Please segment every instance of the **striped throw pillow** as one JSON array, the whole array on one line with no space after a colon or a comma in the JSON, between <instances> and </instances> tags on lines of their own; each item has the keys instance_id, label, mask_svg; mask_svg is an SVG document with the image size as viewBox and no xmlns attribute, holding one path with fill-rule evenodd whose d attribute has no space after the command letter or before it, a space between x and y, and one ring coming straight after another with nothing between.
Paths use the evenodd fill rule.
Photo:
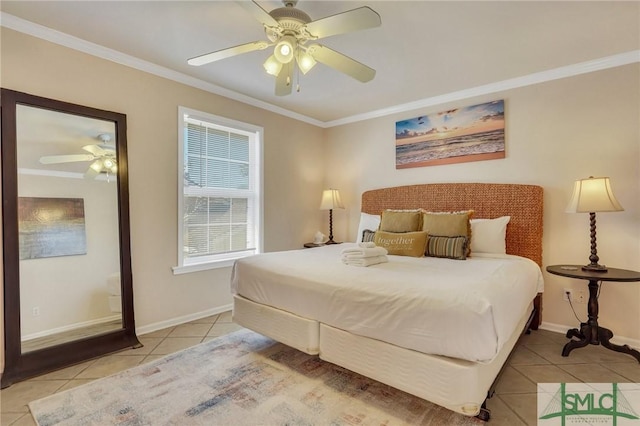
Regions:
<instances>
[{"instance_id":1,"label":"striped throw pillow","mask_svg":"<svg viewBox=\"0 0 640 426\"><path fill-rule=\"evenodd\" d=\"M375 236L375 231L373 231L368 229L364 229L362 235L362 242L374 242Z\"/></svg>"},{"instance_id":2,"label":"striped throw pillow","mask_svg":"<svg viewBox=\"0 0 640 426\"><path fill-rule=\"evenodd\" d=\"M467 249L468 241L467 237L462 236L454 237L433 236L429 235L425 253L426 256L447 258L461 260L465 260L467 256Z\"/></svg>"}]
</instances>

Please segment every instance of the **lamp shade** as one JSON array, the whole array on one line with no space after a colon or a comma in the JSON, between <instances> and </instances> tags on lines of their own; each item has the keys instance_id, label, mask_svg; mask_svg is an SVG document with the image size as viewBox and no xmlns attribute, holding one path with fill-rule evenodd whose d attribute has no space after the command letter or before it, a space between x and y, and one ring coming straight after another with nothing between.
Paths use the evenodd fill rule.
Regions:
<instances>
[{"instance_id":1,"label":"lamp shade","mask_svg":"<svg viewBox=\"0 0 640 426\"><path fill-rule=\"evenodd\" d=\"M320 207L321 210L327 210L339 208L343 210L344 206L341 200L339 190L335 189L328 189L323 191L322 199Z\"/></svg>"},{"instance_id":2,"label":"lamp shade","mask_svg":"<svg viewBox=\"0 0 640 426\"><path fill-rule=\"evenodd\" d=\"M565 212L571 213L590 212L605 212L620 211L624 210L613 194L611 187L610 181L608 177L590 177L587 179L580 179L575 182L572 196Z\"/></svg>"}]
</instances>

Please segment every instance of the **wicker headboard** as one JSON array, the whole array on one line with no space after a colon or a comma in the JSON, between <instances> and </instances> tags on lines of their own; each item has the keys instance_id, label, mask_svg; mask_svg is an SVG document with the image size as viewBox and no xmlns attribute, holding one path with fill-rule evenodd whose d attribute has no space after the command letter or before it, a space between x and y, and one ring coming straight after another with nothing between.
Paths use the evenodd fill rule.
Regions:
<instances>
[{"instance_id":1,"label":"wicker headboard","mask_svg":"<svg viewBox=\"0 0 640 426\"><path fill-rule=\"evenodd\" d=\"M410 185L365 191L362 196L362 213L379 214L385 209L407 209L422 208L429 211L444 211L475 210L474 218L494 218L502 216L512 216L507 229L506 247L507 253L527 257L542 266L543 192L543 188L535 185L472 183L439 183L435 184Z\"/></svg>"}]
</instances>

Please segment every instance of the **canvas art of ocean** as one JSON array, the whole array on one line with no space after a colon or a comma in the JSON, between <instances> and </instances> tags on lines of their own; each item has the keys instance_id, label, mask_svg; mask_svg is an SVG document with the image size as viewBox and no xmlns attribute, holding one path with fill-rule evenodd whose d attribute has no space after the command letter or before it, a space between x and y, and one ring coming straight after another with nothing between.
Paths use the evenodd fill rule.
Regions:
<instances>
[{"instance_id":1,"label":"canvas art of ocean","mask_svg":"<svg viewBox=\"0 0 640 426\"><path fill-rule=\"evenodd\" d=\"M406 168L505 158L505 137L504 100L498 100L482 104L449 110L437 113L396 122L396 169Z\"/></svg>"}]
</instances>

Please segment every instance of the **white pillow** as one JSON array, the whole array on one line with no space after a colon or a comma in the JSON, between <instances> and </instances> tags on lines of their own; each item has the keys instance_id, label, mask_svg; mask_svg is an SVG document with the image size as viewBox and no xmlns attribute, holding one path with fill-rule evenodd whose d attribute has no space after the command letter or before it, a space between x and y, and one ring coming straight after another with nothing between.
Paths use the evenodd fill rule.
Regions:
<instances>
[{"instance_id":1,"label":"white pillow","mask_svg":"<svg viewBox=\"0 0 640 426\"><path fill-rule=\"evenodd\" d=\"M510 216L504 216L494 219L471 219L471 256L474 252L479 253L485 253L506 254L506 228L510 220Z\"/></svg>"},{"instance_id":2,"label":"white pillow","mask_svg":"<svg viewBox=\"0 0 640 426\"><path fill-rule=\"evenodd\" d=\"M380 224L381 219L380 215L373 215L365 213L361 213L359 225L356 238L356 242L362 242L363 235L363 231L369 229L367 230L376 231Z\"/></svg>"}]
</instances>

